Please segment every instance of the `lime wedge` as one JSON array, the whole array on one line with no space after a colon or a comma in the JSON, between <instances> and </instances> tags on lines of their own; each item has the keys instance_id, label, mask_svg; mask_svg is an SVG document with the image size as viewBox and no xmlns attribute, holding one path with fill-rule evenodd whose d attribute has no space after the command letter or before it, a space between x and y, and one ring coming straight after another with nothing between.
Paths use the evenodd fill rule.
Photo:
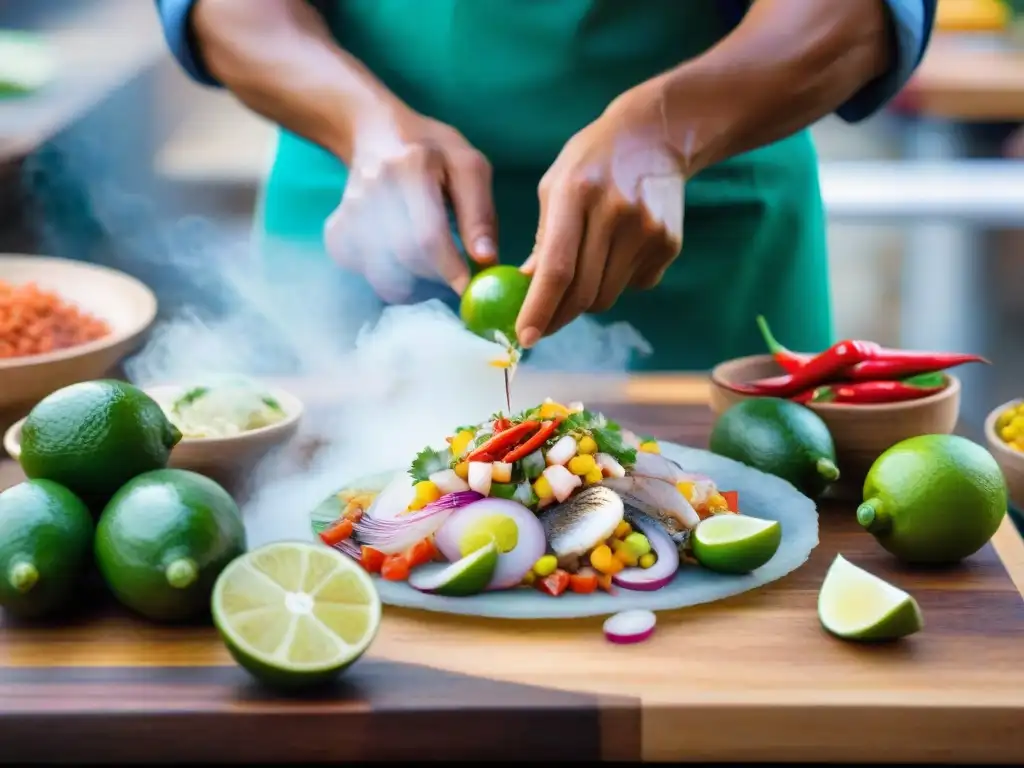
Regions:
<instances>
[{"instance_id":1,"label":"lime wedge","mask_svg":"<svg viewBox=\"0 0 1024 768\"><path fill-rule=\"evenodd\" d=\"M818 606L819 619L826 630L839 637L852 640L892 640L915 633L923 628L923 619L918 604L911 595L847 561L841 555L837 555L826 576L819 593Z\"/></svg>"},{"instance_id":2,"label":"lime wedge","mask_svg":"<svg viewBox=\"0 0 1024 768\"><path fill-rule=\"evenodd\" d=\"M381 602L369 575L348 557L333 549L305 542L272 543L234 559L222 572L214 587L211 606L214 621L233 658L256 678L275 687L295 689L324 683L336 677L363 654L377 634L381 619Z\"/></svg>"},{"instance_id":3,"label":"lime wedge","mask_svg":"<svg viewBox=\"0 0 1024 768\"><path fill-rule=\"evenodd\" d=\"M706 519L699 523L694 531L692 542L693 555L703 567L723 573L747 573L761 567L772 558L780 546L782 531L780 522L734 514L721 514Z\"/></svg>"},{"instance_id":4,"label":"lime wedge","mask_svg":"<svg viewBox=\"0 0 1024 768\"><path fill-rule=\"evenodd\" d=\"M422 592L446 596L457 597L469 596L482 592L489 584L497 567L499 552L493 538L490 542L450 565L427 566L417 569L409 578L409 585Z\"/></svg>"}]
</instances>

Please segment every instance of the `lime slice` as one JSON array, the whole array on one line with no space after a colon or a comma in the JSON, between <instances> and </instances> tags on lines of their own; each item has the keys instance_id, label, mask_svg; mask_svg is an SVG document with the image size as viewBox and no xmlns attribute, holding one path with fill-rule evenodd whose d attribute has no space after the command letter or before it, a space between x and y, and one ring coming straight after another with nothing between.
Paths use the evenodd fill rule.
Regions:
<instances>
[{"instance_id":1,"label":"lime slice","mask_svg":"<svg viewBox=\"0 0 1024 768\"><path fill-rule=\"evenodd\" d=\"M892 640L915 633L923 628L923 619L919 606L912 596L878 577L852 564L841 556L837 555L826 576L819 593L818 606L819 619L826 630L841 638L855 640Z\"/></svg>"},{"instance_id":2,"label":"lime slice","mask_svg":"<svg viewBox=\"0 0 1024 768\"><path fill-rule=\"evenodd\" d=\"M57 64L54 52L44 39L31 33L15 30L1 30L0 35L0 96L29 94L43 88L51 82L56 74Z\"/></svg>"},{"instance_id":3,"label":"lime slice","mask_svg":"<svg viewBox=\"0 0 1024 768\"><path fill-rule=\"evenodd\" d=\"M223 571L214 586L211 615L234 660L260 680L276 687L295 689L323 683L336 677L363 654L377 634L381 619L381 602L369 575L348 557L333 549L305 542L272 543L234 559Z\"/></svg>"},{"instance_id":4,"label":"lime slice","mask_svg":"<svg viewBox=\"0 0 1024 768\"><path fill-rule=\"evenodd\" d=\"M409 585L422 592L445 596L458 597L470 596L484 591L493 577L498 561L498 550L496 544L492 541L450 565L427 566L416 570L409 578Z\"/></svg>"},{"instance_id":5,"label":"lime slice","mask_svg":"<svg viewBox=\"0 0 1024 768\"><path fill-rule=\"evenodd\" d=\"M709 569L725 573L748 573L766 564L774 555L780 546L782 531L780 522L734 514L723 514L708 518L699 523L694 532L692 542L693 554L700 564Z\"/></svg>"}]
</instances>

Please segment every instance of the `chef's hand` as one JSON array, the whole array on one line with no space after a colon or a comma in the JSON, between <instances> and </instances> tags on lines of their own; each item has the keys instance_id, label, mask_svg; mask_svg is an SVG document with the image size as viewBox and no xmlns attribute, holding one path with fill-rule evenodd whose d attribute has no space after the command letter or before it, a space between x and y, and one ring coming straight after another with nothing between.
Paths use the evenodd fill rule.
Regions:
<instances>
[{"instance_id":1,"label":"chef's hand","mask_svg":"<svg viewBox=\"0 0 1024 768\"><path fill-rule=\"evenodd\" d=\"M461 294L470 279L468 265L457 249L450 230L446 201L453 206L460 238L471 259L483 265L496 259L496 227L491 188L491 168L486 158L455 129L400 106L381 125L356 139L347 184L341 203L325 224L325 241L328 252L343 267L363 274L380 297L388 302L400 302L410 297L415 277L443 281Z\"/></svg>"},{"instance_id":2,"label":"chef's hand","mask_svg":"<svg viewBox=\"0 0 1024 768\"><path fill-rule=\"evenodd\" d=\"M540 218L534 251L522 268L534 277L517 322L517 337L527 348L544 336L555 332L584 312L604 312L612 306L627 287L653 288L681 250L683 181L677 161L666 144L657 94L641 86L621 96L596 120L571 138L540 182Z\"/></svg>"}]
</instances>

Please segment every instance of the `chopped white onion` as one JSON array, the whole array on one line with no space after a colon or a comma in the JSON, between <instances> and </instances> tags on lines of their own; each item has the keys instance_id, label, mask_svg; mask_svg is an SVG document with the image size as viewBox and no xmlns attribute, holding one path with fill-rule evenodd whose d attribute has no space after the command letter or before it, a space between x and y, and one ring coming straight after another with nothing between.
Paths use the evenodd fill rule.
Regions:
<instances>
[{"instance_id":1,"label":"chopped white onion","mask_svg":"<svg viewBox=\"0 0 1024 768\"><path fill-rule=\"evenodd\" d=\"M546 468L543 474L552 488L553 493L558 502L564 502L573 493L575 489L581 486L582 482L581 478L573 474L563 466L559 465L553 465Z\"/></svg>"},{"instance_id":2,"label":"chopped white onion","mask_svg":"<svg viewBox=\"0 0 1024 768\"><path fill-rule=\"evenodd\" d=\"M492 479L494 482L507 483L511 481L512 464L508 463L495 461L491 464L492 470Z\"/></svg>"},{"instance_id":3,"label":"chopped white onion","mask_svg":"<svg viewBox=\"0 0 1024 768\"><path fill-rule=\"evenodd\" d=\"M428 479L441 491L442 495L452 493L470 490L468 483L457 475L453 469L446 469L431 474Z\"/></svg>"},{"instance_id":4,"label":"chopped white onion","mask_svg":"<svg viewBox=\"0 0 1024 768\"><path fill-rule=\"evenodd\" d=\"M468 484L471 489L485 496L489 495L492 481L492 464L489 462L470 462L468 469Z\"/></svg>"},{"instance_id":5,"label":"chopped white onion","mask_svg":"<svg viewBox=\"0 0 1024 768\"><path fill-rule=\"evenodd\" d=\"M626 472L622 465L613 457L609 454L605 453L598 453L595 457L595 461L606 477L617 478L625 477Z\"/></svg>"},{"instance_id":6,"label":"chopped white onion","mask_svg":"<svg viewBox=\"0 0 1024 768\"><path fill-rule=\"evenodd\" d=\"M545 457L547 464L551 466L558 465L565 465L576 455L578 446L574 438L570 435L564 435L549 449Z\"/></svg>"}]
</instances>

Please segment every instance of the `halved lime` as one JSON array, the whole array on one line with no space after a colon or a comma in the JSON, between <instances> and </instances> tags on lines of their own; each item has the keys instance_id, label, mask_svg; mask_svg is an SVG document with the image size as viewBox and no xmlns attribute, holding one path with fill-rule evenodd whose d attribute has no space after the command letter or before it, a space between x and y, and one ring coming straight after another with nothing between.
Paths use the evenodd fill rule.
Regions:
<instances>
[{"instance_id":1,"label":"halved lime","mask_svg":"<svg viewBox=\"0 0 1024 768\"><path fill-rule=\"evenodd\" d=\"M427 566L417 569L409 578L409 585L420 591L444 596L459 597L469 596L483 592L490 582L498 563L498 548L493 540L457 561L448 565Z\"/></svg>"},{"instance_id":2,"label":"halved lime","mask_svg":"<svg viewBox=\"0 0 1024 768\"><path fill-rule=\"evenodd\" d=\"M826 576L819 593L818 607L819 619L826 630L841 638L857 640L892 640L912 634L923 628L923 619L919 606L911 595L837 555Z\"/></svg>"},{"instance_id":3,"label":"halved lime","mask_svg":"<svg viewBox=\"0 0 1024 768\"><path fill-rule=\"evenodd\" d=\"M490 340L495 340L495 332L500 333L511 342L516 343L515 325L519 312L523 305L531 282L530 277L512 265L497 265L481 271L472 279L462 296L460 304L460 316L470 331Z\"/></svg>"},{"instance_id":4,"label":"halved lime","mask_svg":"<svg viewBox=\"0 0 1024 768\"><path fill-rule=\"evenodd\" d=\"M773 557L780 546L782 531L780 522L735 514L723 514L708 518L699 523L693 533L692 544L693 555L701 565L709 569L725 573L747 573L761 567Z\"/></svg>"},{"instance_id":5,"label":"halved lime","mask_svg":"<svg viewBox=\"0 0 1024 768\"><path fill-rule=\"evenodd\" d=\"M363 654L377 634L381 619L381 602L369 575L348 557L330 548L304 542L282 542L266 545L233 560L223 571L214 586L211 615L234 660L260 680L273 686L293 689L329 682Z\"/></svg>"}]
</instances>

